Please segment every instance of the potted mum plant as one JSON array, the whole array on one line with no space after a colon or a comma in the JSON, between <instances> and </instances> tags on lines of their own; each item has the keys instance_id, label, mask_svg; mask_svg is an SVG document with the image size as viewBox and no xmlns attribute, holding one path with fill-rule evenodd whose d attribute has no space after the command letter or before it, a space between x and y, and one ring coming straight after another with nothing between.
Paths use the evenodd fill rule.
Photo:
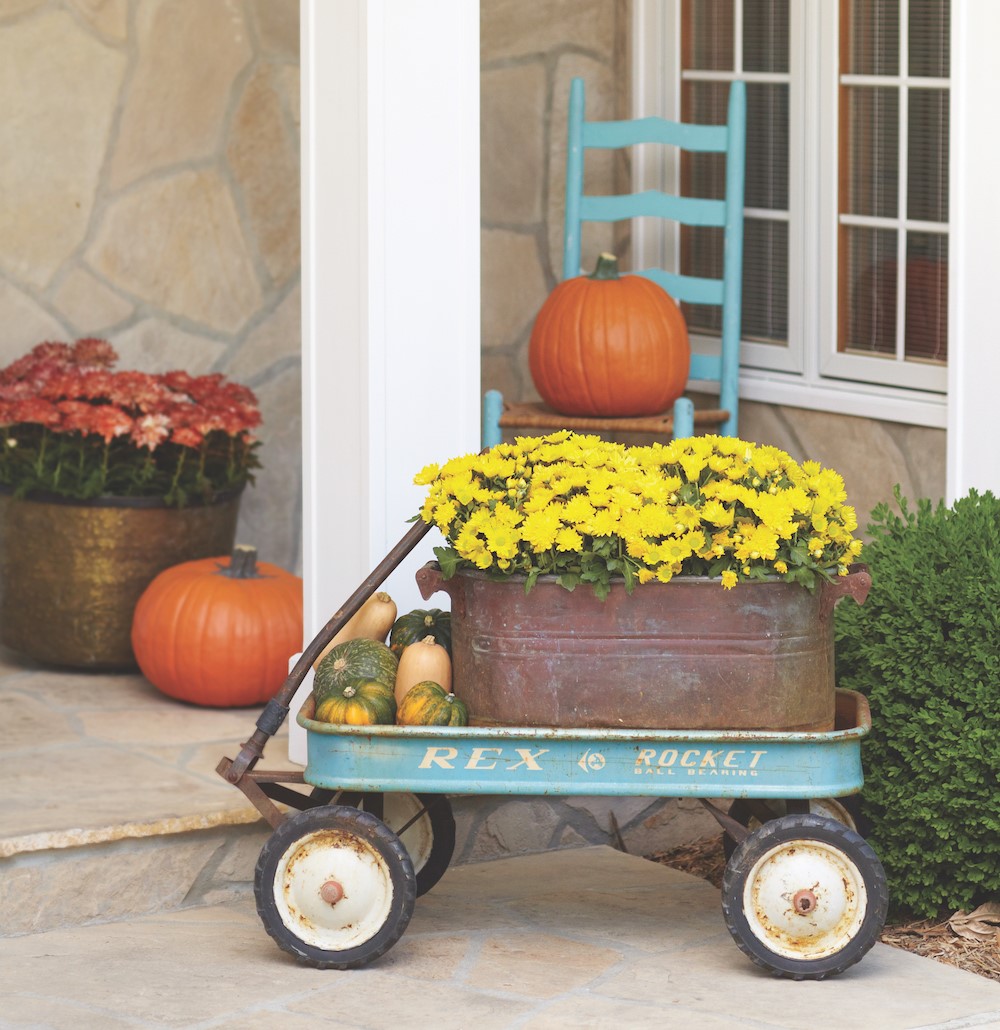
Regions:
<instances>
[{"instance_id":1,"label":"potted mum plant","mask_svg":"<svg viewBox=\"0 0 1000 1030\"><path fill-rule=\"evenodd\" d=\"M79 667L124 668L135 665L129 639L133 608L141 592L159 571L180 562L231 552L241 492L259 465L252 431L261 423L255 394L219 374L193 376L181 370L160 374L115 370L118 355L106 340L82 339L73 344L45 342L0 371L0 642L42 662Z\"/></svg>"},{"instance_id":2,"label":"potted mum plant","mask_svg":"<svg viewBox=\"0 0 1000 1030\"><path fill-rule=\"evenodd\" d=\"M811 461L799 465L781 450L731 438L707 436L633 447L566 432L527 438L423 469L414 481L429 488L419 517L445 535L435 563L419 571L418 582L425 599L438 589L451 594L455 682L479 720L498 724L827 731L835 725L832 607L845 595L862 603L871 580L856 561L863 545L853 535L858 523L838 474Z\"/></svg>"}]
</instances>

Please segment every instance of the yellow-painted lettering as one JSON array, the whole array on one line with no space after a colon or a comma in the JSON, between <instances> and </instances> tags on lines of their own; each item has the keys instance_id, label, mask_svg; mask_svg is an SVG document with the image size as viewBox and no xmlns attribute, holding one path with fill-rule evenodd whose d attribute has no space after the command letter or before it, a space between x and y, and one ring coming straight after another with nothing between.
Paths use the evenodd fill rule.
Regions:
<instances>
[{"instance_id":1,"label":"yellow-painted lettering","mask_svg":"<svg viewBox=\"0 0 1000 1030\"><path fill-rule=\"evenodd\" d=\"M639 765L650 765L652 759L656 752L655 749L641 749L635 764Z\"/></svg>"},{"instance_id":2,"label":"yellow-painted lettering","mask_svg":"<svg viewBox=\"0 0 1000 1030\"><path fill-rule=\"evenodd\" d=\"M723 761L723 765L730 768L737 767L737 762L733 760L738 756L744 754L743 750L730 750Z\"/></svg>"},{"instance_id":3,"label":"yellow-painted lettering","mask_svg":"<svg viewBox=\"0 0 1000 1030\"><path fill-rule=\"evenodd\" d=\"M697 757L700 753L700 751L691 749L691 750L685 751L680 760L680 765L684 767L691 767L697 765Z\"/></svg>"}]
</instances>

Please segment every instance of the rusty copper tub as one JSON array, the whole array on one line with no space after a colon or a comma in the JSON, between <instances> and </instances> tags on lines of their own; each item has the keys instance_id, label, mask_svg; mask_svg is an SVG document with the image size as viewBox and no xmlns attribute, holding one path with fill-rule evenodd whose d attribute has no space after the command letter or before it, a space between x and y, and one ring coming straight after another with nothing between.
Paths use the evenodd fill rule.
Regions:
<instances>
[{"instance_id":1,"label":"rusty copper tub","mask_svg":"<svg viewBox=\"0 0 1000 1030\"><path fill-rule=\"evenodd\" d=\"M454 690L467 704L473 724L539 727L772 730L826 733L834 728L835 704L833 608L846 595L863 604L871 582L865 566L853 566L849 573L810 592L803 586L781 582L742 583L725 591L717 580L680 577L668 584L646 584L627 594L623 583L615 584L603 603L584 587L568 592L552 577L541 577L527 596L521 576L499 581L478 572L462 571L446 581L435 562L415 574L424 600L441 590L451 596Z\"/></svg>"}]
</instances>

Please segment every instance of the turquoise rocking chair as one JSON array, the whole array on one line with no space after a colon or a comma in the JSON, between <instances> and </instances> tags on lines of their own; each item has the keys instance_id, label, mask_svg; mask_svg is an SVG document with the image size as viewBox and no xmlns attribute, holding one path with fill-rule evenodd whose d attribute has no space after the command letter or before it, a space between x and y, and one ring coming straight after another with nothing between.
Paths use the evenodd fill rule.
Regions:
<instances>
[{"instance_id":1,"label":"turquoise rocking chair","mask_svg":"<svg viewBox=\"0 0 1000 1030\"><path fill-rule=\"evenodd\" d=\"M629 121L586 122L583 80L575 78L570 91L563 271L563 279L581 275L581 225L585 222L617 222L641 216L652 216L689 226L712 226L724 229L722 278L714 279L684 275L656 267L635 271L662 286L677 302L721 306L721 337L717 354L692 354L689 380L718 382L719 408L696 411L690 398L681 396L670 411L651 417L599 418L562 415L538 403L508 404L497 389L486 392L483 405L483 447L500 443L504 428L546 432L563 429L591 432L647 433L678 438L694 435L695 427L737 436L745 161L746 94L744 82L731 83L726 125L683 124L652 117ZM617 196L584 194L584 151L591 148L620 149L646 143L662 144L688 151L725 153L726 159L724 199L684 197L653 190Z\"/></svg>"}]
</instances>

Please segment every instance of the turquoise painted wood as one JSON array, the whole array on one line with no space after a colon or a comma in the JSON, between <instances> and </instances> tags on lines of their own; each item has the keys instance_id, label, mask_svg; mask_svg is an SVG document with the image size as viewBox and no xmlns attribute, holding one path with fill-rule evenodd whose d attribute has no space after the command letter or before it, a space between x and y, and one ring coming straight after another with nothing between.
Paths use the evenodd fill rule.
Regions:
<instances>
[{"instance_id":1,"label":"turquoise painted wood","mask_svg":"<svg viewBox=\"0 0 1000 1030\"><path fill-rule=\"evenodd\" d=\"M720 406L731 414L718 431L724 435L738 436L738 388L741 321L746 118L745 83L731 83L726 126L687 125L652 117L627 121L589 122L585 120L585 93L583 79L574 78L570 88L563 263L563 279L582 274L581 261L581 231L584 221L614 222L646 215L690 226L709 226L723 228L724 244L723 274L720 280L688 276L658 268L647 268L635 271L659 284L677 301L722 307L721 345L717 355L692 355L691 380L719 382ZM693 152L713 152L726 154L725 199L683 198L656 190L618 196L587 196L584 191L584 158L586 149L620 149L643 143L661 144ZM502 394L492 389L483 400L483 446L494 446L501 441ZM694 433L693 406L688 398L680 398L674 408L674 437L687 437Z\"/></svg>"},{"instance_id":2,"label":"turquoise painted wood","mask_svg":"<svg viewBox=\"0 0 1000 1030\"><path fill-rule=\"evenodd\" d=\"M490 390L484 395L482 411L482 446L487 449L502 443L502 435L501 428L499 423L503 408L503 399L500 391Z\"/></svg>"},{"instance_id":3,"label":"turquoise painted wood","mask_svg":"<svg viewBox=\"0 0 1000 1030\"><path fill-rule=\"evenodd\" d=\"M514 795L594 795L729 798L743 797L797 799L845 796L856 792L864 785L859 744L871 726L866 702L858 699L856 726L824 733L725 731L531 729L512 727L449 727L345 726L317 722L301 712L297 719L307 732L306 782L320 788L382 792Z\"/></svg>"}]
</instances>

